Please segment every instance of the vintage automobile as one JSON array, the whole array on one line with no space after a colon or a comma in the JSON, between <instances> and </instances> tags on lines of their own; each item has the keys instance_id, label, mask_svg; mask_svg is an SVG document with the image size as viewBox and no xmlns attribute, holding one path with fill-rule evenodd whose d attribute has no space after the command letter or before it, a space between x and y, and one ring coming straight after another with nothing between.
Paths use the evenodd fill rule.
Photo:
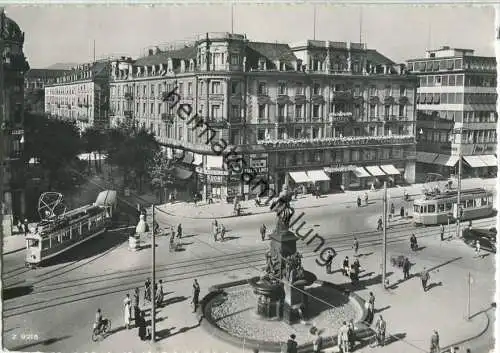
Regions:
<instances>
[{"instance_id":1,"label":"vintage automobile","mask_svg":"<svg viewBox=\"0 0 500 353\"><path fill-rule=\"evenodd\" d=\"M482 249L496 253L497 244L496 240L497 232L496 228L485 229L474 228L470 229L465 229L463 232L463 239L465 243L474 246L477 240L479 240L481 249Z\"/></svg>"}]
</instances>

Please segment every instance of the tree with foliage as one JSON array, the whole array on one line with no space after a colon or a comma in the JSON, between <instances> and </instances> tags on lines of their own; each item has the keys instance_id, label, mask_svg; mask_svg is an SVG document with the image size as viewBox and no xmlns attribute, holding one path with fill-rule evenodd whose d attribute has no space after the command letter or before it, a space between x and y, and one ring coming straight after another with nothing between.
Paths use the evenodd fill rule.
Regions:
<instances>
[{"instance_id":1,"label":"tree with foliage","mask_svg":"<svg viewBox=\"0 0 500 353\"><path fill-rule=\"evenodd\" d=\"M148 172L152 189L156 191L160 203L167 201L166 190L167 187L173 185L174 181L174 172L175 164L173 160L167 158L166 154L161 151L156 153L152 162L148 167Z\"/></svg>"},{"instance_id":2,"label":"tree with foliage","mask_svg":"<svg viewBox=\"0 0 500 353\"><path fill-rule=\"evenodd\" d=\"M144 178L148 176L148 168L153 162L156 154L159 150L159 146L153 134L143 129L138 130L114 128L108 132L108 157L109 163L118 167L122 172L124 176L124 181L125 185L135 185L141 192Z\"/></svg>"},{"instance_id":3,"label":"tree with foliage","mask_svg":"<svg viewBox=\"0 0 500 353\"><path fill-rule=\"evenodd\" d=\"M79 131L75 123L71 121L51 119L45 115L39 114L26 113L24 122L25 134L24 159L27 162L33 158L37 160L43 171L47 173L48 177L48 189L62 192L72 189L75 183L79 182L81 178L78 172L78 161L77 157L81 149L81 145Z\"/></svg>"}]
</instances>

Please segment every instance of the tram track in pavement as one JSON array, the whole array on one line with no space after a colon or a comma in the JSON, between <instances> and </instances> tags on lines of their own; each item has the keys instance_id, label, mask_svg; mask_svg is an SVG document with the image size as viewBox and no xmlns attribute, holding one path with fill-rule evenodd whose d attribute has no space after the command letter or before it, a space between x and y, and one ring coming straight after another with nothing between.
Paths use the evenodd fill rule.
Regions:
<instances>
[{"instance_id":1,"label":"tram track in pavement","mask_svg":"<svg viewBox=\"0 0 500 353\"><path fill-rule=\"evenodd\" d=\"M229 272L259 268L263 268L265 264L265 255L267 249L259 250L253 249L248 251L240 252L239 255L233 253L212 257L212 260L199 258L161 266L156 270L159 279L163 280L167 290L170 283L196 278L200 278L223 272ZM139 278L112 286L101 287L55 297L50 293L76 287L80 287L97 283L95 282L73 284L69 286L57 287L58 284L65 284L69 281L55 283L37 288L30 296L50 295L50 299L43 300L31 303L23 303L17 306L9 307L4 302L4 317L10 317L19 315L29 312L43 310L56 306L93 298L132 290L137 287L142 288L144 277L150 274L148 267L147 271L134 274L126 273L117 277L97 280L100 282L108 282L137 276ZM420 238L437 236L439 232L438 227L432 228L413 228L416 235ZM360 242L360 248L376 246L381 244L380 232L373 232L372 237L378 238ZM298 251L302 251L304 258L318 257L318 253L314 253L312 246L303 245L298 247ZM408 233L393 236L389 232L388 244L408 241ZM339 252L352 249L352 234L347 244L345 240L334 247ZM483 219L481 223L491 222L491 220ZM331 238L332 242L339 238ZM186 267L191 269L185 271ZM76 282L82 279L75 279Z\"/></svg>"}]
</instances>

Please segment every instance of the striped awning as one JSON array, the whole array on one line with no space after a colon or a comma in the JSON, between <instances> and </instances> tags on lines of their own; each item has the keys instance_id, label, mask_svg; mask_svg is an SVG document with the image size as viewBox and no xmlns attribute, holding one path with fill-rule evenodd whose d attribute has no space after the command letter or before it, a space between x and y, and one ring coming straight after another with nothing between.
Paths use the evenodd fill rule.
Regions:
<instances>
[{"instance_id":1,"label":"striped awning","mask_svg":"<svg viewBox=\"0 0 500 353\"><path fill-rule=\"evenodd\" d=\"M371 177L371 175L362 167L358 167L352 172L357 176L355 177L362 178Z\"/></svg>"},{"instance_id":2,"label":"striped awning","mask_svg":"<svg viewBox=\"0 0 500 353\"><path fill-rule=\"evenodd\" d=\"M380 168L388 175L400 175L400 172L392 165L382 165Z\"/></svg>"},{"instance_id":3,"label":"striped awning","mask_svg":"<svg viewBox=\"0 0 500 353\"><path fill-rule=\"evenodd\" d=\"M386 174L377 166L365 166L366 170L373 176L385 176Z\"/></svg>"},{"instance_id":4,"label":"striped awning","mask_svg":"<svg viewBox=\"0 0 500 353\"><path fill-rule=\"evenodd\" d=\"M310 171L307 171L307 174L310 179L316 182L319 181L329 181L330 179L326 173L322 170L314 170Z\"/></svg>"}]
</instances>

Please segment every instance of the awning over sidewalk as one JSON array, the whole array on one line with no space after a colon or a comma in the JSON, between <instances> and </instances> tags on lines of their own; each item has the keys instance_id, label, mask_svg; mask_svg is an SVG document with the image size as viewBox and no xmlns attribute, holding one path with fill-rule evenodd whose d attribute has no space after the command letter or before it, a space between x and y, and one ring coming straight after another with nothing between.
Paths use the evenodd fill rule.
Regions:
<instances>
[{"instance_id":1,"label":"awning over sidewalk","mask_svg":"<svg viewBox=\"0 0 500 353\"><path fill-rule=\"evenodd\" d=\"M386 174L377 166L365 166L366 170L373 176L377 177L378 176L385 176Z\"/></svg>"},{"instance_id":2,"label":"awning over sidewalk","mask_svg":"<svg viewBox=\"0 0 500 353\"><path fill-rule=\"evenodd\" d=\"M206 158L206 168L209 169L222 169L223 167L223 157L221 156L213 156L207 155Z\"/></svg>"},{"instance_id":3,"label":"awning over sidewalk","mask_svg":"<svg viewBox=\"0 0 500 353\"><path fill-rule=\"evenodd\" d=\"M487 165L478 157L480 156L464 156L463 158L470 167L475 168L486 167Z\"/></svg>"},{"instance_id":4,"label":"awning over sidewalk","mask_svg":"<svg viewBox=\"0 0 500 353\"><path fill-rule=\"evenodd\" d=\"M451 156L450 155L438 154L436 158L433 162L433 164L437 164L439 165L446 166Z\"/></svg>"},{"instance_id":5,"label":"awning over sidewalk","mask_svg":"<svg viewBox=\"0 0 500 353\"><path fill-rule=\"evenodd\" d=\"M371 175L362 167L358 167L352 172L357 176L355 177L362 178L371 177Z\"/></svg>"},{"instance_id":6,"label":"awning over sidewalk","mask_svg":"<svg viewBox=\"0 0 500 353\"><path fill-rule=\"evenodd\" d=\"M192 176L193 172L193 171L180 167L175 167L174 170L175 177L178 179L184 180L188 179Z\"/></svg>"},{"instance_id":7,"label":"awning over sidewalk","mask_svg":"<svg viewBox=\"0 0 500 353\"><path fill-rule=\"evenodd\" d=\"M392 165L382 165L380 168L388 175L400 175L400 172Z\"/></svg>"},{"instance_id":8,"label":"awning over sidewalk","mask_svg":"<svg viewBox=\"0 0 500 353\"><path fill-rule=\"evenodd\" d=\"M197 166L201 165L203 161L202 156L202 155L195 153L194 154L194 159L192 163Z\"/></svg>"},{"instance_id":9,"label":"awning over sidewalk","mask_svg":"<svg viewBox=\"0 0 500 353\"><path fill-rule=\"evenodd\" d=\"M314 170L310 171L307 171L307 175L311 180L316 182L323 181L330 181L330 179L326 173L322 170Z\"/></svg>"},{"instance_id":10,"label":"awning over sidewalk","mask_svg":"<svg viewBox=\"0 0 500 353\"><path fill-rule=\"evenodd\" d=\"M298 184L303 183L307 183L312 182L312 181L304 171L299 171L301 172L289 172L290 177L294 180L294 182Z\"/></svg>"},{"instance_id":11,"label":"awning over sidewalk","mask_svg":"<svg viewBox=\"0 0 500 353\"><path fill-rule=\"evenodd\" d=\"M417 151L416 154L417 163L418 162L432 164L435 159L436 159L438 155L437 153L433 153Z\"/></svg>"},{"instance_id":12,"label":"awning over sidewalk","mask_svg":"<svg viewBox=\"0 0 500 353\"><path fill-rule=\"evenodd\" d=\"M493 155L479 155L481 156L477 156L489 167L491 167L498 166L498 162L496 157Z\"/></svg>"},{"instance_id":13,"label":"awning over sidewalk","mask_svg":"<svg viewBox=\"0 0 500 353\"><path fill-rule=\"evenodd\" d=\"M457 156L452 156L454 155L450 156L447 162L446 161L446 166L453 167L456 165L459 160L459 157Z\"/></svg>"}]
</instances>

